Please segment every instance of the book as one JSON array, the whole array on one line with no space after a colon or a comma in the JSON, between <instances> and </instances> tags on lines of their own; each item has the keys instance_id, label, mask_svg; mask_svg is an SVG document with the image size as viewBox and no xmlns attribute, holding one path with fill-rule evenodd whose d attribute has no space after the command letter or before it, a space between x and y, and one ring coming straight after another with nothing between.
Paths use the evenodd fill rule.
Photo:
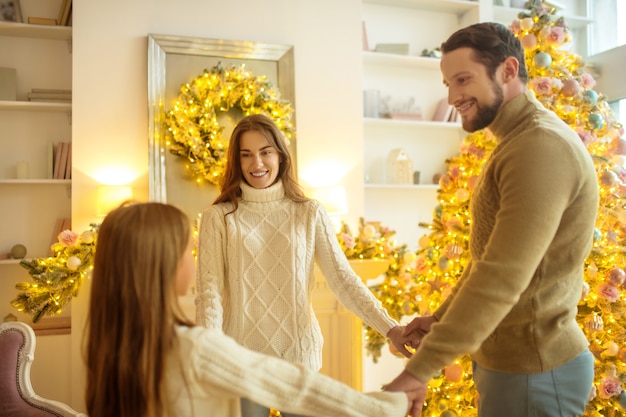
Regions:
<instances>
[{"instance_id":1,"label":"book","mask_svg":"<svg viewBox=\"0 0 626 417\"><path fill-rule=\"evenodd\" d=\"M64 218L63 221L60 232L67 230L71 230L71 218Z\"/></svg>"},{"instance_id":2,"label":"book","mask_svg":"<svg viewBox=\"0 0 626 417\"><path fill-rule=\"evenodd\" d=\"M72 147L72 143L68 141L67 146L68 150L67 151L67 156L66 167L64 175L65 180L66 179L71 179L72 163L71 164Z\"/></svg>"},{"instance_id":3,"label":"book","mask_svg":"<svg viewBox=\"0 0 626 417\"><path fill-rule=\"evenodd\" d=\"M72 5L72 0L63 0L60 8L58 18L57 20L59 25L64 26L68 26L70 13L71 13Z\"/></svg>"},{"instance_id":4,"label":"book","mask_svg":"<svg viewBox=\"0 0 626 417\"><path fill-rule=\"evenodd\" d=\"M54 143L51 141L48 142L47 159L47 176L48 180L53 178L54 168Z\"/></svg>"},{"instance_id":5,"label":"book","mask_svg":"<svg viewBox=\"0 0 626 417\"><path fill-rule=\"evenodd\" d=\"M29 24L50 25L57 25L57 20L52 18L48 18L38 17L29 16L28 18L28 22Z\"/></svg>"},{"instance_id":6,"label":"book","mask_svg":"<svg viewBox=\"0 0 626 417\"><path fill-rule=\"evenodd\" d=\"M63 145L61 149L61 157L59 169L59 175L58 179L64 179L68 160L69 144L68 142L62 142Z\"/></svg>"},{"instance_id":7,"label":"book","mask_svg":"<svg viewBox=\"0 0 626 417\"><path fill-rule=\"evenodd\" d=\"M54 150L54 156L53 175L52 179L58 179L59 177L59 173L61 162L61 150L63 146L63 142L58 142Z\"/></svg>"},{"instance_id":8,"label":"book","mask_svg":"<svg viewBox=\"0 0 626 417\"><path fill-rule=\"evenodd\" d=\"M65 175L66 168L68 155L69 145L67 142L59 142L57 145L54 170L53 177L55 179L64 179Z\"/></svg>"}]
</instances>

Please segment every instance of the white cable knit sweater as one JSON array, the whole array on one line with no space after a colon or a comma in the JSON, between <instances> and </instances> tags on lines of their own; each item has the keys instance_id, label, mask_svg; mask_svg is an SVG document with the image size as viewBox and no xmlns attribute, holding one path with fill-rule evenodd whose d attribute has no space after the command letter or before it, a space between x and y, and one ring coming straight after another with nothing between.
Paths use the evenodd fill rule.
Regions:
<instances>
[{"instance_id":1,"label":"white cable knit sweater","mask_svg":"<svg viewBox=\"0 0 626 417\"><path fill-rule=\"evenodd\" d=\"M286 412L312 416L377 417L404 417L408 405L406 393L400 392L382 392L362 394L339 382L312 370L245 349L218 329L192 328L177 326L178 348L169 353L165 376L168 416L177 417L211 416L216 417L240 417L240 397L246 397L257 403L277 407Z\"/></svg>"},{"instance_id":2,"label":"white cable knit sweater","mask_svg":"<svg viewBox=\"0 0 626 417\"><path fill-rule=\"evenodd\" d=\"M231 202L211 206L202 213L199 236L198 271L196 307L196 321L203 326L223 329L225 333L249 349L300 364L314 370L320 370L323 339L311 302L314 279L314 260L318 264L330 287L343 305L384 336L397 324L353 271L338 243L332 224L325 211L316 201L297 203L285 197L283 186L281 181L265 189L255 189L242 182L242 197L238 208L235 212L224 217L232 208Z\"/></svg>"}]
</instances>

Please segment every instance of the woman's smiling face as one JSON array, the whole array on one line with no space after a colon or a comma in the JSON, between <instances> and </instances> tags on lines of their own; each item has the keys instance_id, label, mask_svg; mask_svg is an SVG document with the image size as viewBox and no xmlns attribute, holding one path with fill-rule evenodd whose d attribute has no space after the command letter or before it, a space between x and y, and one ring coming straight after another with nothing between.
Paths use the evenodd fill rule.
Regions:
<instances>
[{"instance_id":1,"label":"woman's smiling face","mask_svg":"<svg viewBox=\"0 0 626 417\"><path fill-rule=\"evenodd\" d=\"M240 162L243 176L248 184L253 187L259 189L269 187L275 183L279 173L280 159L280 155L276 148L271 145L265 136L260 132L255 130L251 130L243 133L240 139Z\"/></svg>"}]
</instances>

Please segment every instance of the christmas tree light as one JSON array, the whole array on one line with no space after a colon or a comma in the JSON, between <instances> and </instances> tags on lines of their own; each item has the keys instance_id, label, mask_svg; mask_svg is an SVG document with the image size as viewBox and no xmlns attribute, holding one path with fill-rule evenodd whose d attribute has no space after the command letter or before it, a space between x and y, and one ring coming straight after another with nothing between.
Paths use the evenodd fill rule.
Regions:
<instances>
[{"instance_id":1,"label":"christmas tree light","mask_svg":"<svg viewBox=\"0 0 626 417\"><path fill-rule=\"evenodd\" d=\"M594 90L595 82L592 74L587 71L580 56L565 50L571 39L565 20L554 15L554 9L539 0L532 0L528 11L521 12L510 27L524 47L529 78L528 86L543 105L554 112L577 132L594 160L600 191L600 203L592 249L585 263L585 289L581 297L577 319L590 342L590 348L596 359L594 386L585 416L626 416L626 394L623 389L626 382L626 293L625 253L626 235L626 172L624 168L626 144L623 138L623 126L617 122L614 114L603 95ZM420 225L429 229L429 234L421 238L413 261L387 271L384 282L372 289L396 319L415 314L430 315L449 294L468 262L469 201L477 177L496 144L488 129L466 135L458 155L447 160L447 172L439 180L438 203L434 211L432 223ZM464 356L446 368L429 383L429 391L422 415L429 417L477 416L476 395L471 375L471 362L469 356ZM372 329L366 327L366 347L375 360L380 356L380 350L386 342ZM400 274L409 271L412 279L399 279ZM404 255L399 262L412 259Z\"/></svg>"}]
</instances>

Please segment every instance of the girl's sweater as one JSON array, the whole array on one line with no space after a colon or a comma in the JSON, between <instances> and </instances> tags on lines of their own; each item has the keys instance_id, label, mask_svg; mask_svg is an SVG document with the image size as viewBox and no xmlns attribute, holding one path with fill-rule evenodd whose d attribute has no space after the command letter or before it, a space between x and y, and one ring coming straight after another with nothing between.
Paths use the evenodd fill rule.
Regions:
<instances>
[{"instance_id":1,"label":"girl's sweater","mask_svg":"<svg viewBox=\"0 0 626 417\"><path fill-rule=\"evenodd\" d=\"M406 393L383 392L362 394L341 383L310 369L245 349L218 329L206 329L198 326L191 328L179 326L177 330L178 339L177 348L170 353L164 378L169 415L173 417L188 417L209 415L213 417L233 417L240 416L239 398L246 397L257 403L279 408L283 411L302 415L360 417L374 416L389 417L404 417L408 406Z\"/></svg>"}]
</instances>

